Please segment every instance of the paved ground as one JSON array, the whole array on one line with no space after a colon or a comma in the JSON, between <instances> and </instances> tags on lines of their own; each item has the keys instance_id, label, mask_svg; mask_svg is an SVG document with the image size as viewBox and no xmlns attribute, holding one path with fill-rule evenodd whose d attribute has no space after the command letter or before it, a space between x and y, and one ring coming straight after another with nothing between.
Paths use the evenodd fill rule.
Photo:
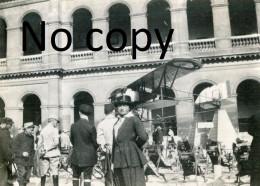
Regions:
<instances>
[{"instance_id":1,"label":"paved ground","mask_svg":"<svg viewBox=\"0 0 260 186\"><path fill-rule=\"evenodd\" d=\"M235 183L237 170L234 168L230 173L226 167L222 167L222 175L221 179L215 180L214 179L214 173L212 173L212 170L208 170L208 172L205 176L205 180L202 176L194 176L194 175L187 177L185 181L183 180L182 171L180 170L171 171L168 169L161 170L161 172L164 172L165 177L167 181L163 181L165 180L154 175L149 175L148 178L147 186L205 186L221 186L223 185L228 186L232 186L237 185L239 184ZM70 175L64 171L60 172L59 180L60 186L72 186L72 179L71 175ZM27 185L30 186L40 186L40 178L33 176L32 175L31 180L31 182ZM92 182L92 186L104 186L104 180L102 179L97 179L93 177ZM245 183L241 186L250 186L249 182L250 178L249 176L245 176L240 179ZM47 186L52 186L52 181L50 177L48 177L46 183Z\"/></svg>"}]
</instances>

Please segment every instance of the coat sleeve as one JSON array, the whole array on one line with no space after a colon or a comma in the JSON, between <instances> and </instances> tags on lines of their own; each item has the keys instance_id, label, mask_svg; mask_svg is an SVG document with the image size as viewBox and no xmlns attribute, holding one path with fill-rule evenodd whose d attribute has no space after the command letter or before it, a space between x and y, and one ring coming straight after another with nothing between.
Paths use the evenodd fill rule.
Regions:
<instances>
[{"instance_id":1,"label":"coat sleeve","mask_svg":"<svg viewBox=\"0 0 260 186\"><path fill-rule=\"evenodd\" d=\"M146 142L148 139L148 135L144 128L144 127L142 123L138 117L134 117L134 128L137 135L136 142L136 143L138 147L142 147Z\"/></svg>"},{"instance_id":2,"label":"coat sleeve","mask_svg":"<svg viewBox=\"0 0 260 186\"><path fill-rule=\"evenodd\" d=\"M10 145L11 141L11 139L9 135L7 134L9 133L4 133L4 134L0 136L0 150L4 151L3 152L4 159L9 162L13 161L12 160L13 155L12 150Z\"/></svg>"},{"instance_id":3,"label":"coat sleeve","mask_svg":"<svg viewBox=\"0 0 260 186\"><path fill-rule=\"evenodd\" d=\"M100 146L101 145L102 148L104 148L104 146L106 143L104 133L103 124L101 121L98 125L97 130L97 142Z\"/></svg>"},{"instance_id":4,"label":"coat sleeve","mask_svg":"<svg viewBox=\"0 0 260 186\"><path fill-rule=\"evenodd\" d=\"M13 143L12 148L13 152L16 157L20 157L23 156L23 152L20 150L21 140L21 135L18 134L15 138Z\"/></svg>"},{"instance_id":5,"label":"coat sleeve","mask_svg":"<svg viewBox=\"0 0 260 186\"><path fill-rule=\"evenodd\" d=\"M97 149L99 145L98 146L97 139L97 134L95 126L93 126L91 130L91 135L94 145L95 149Z\"/></svg>"}]
</instances>

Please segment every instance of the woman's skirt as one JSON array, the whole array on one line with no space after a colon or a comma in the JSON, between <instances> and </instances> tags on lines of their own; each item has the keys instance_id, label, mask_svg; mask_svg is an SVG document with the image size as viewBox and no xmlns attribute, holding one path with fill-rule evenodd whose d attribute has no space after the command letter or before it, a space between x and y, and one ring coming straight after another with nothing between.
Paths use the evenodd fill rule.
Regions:
<instances>
[{"instance_id":1,"label":"woman's skirt","mask_svg":"<svg viewBox=\"0 0 260 186\"><path fill-rule=\"evenodd\" d=\"M117 186L144 186L146 185L145 180L144 170L143 167L129 167L125 168L115 168L114 171L114 185Z\"/></svg>"}]
</instances>

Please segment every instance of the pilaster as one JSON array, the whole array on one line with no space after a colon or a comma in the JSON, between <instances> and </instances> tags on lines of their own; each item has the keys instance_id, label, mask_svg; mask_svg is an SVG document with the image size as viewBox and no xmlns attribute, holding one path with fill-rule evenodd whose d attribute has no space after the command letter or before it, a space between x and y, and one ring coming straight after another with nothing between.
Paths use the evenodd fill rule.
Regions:
<instances>
[{"instance_id":1,"label":"pilaster","mask_svg":"<svg viewBox=\"0 0 260 186\"><path fill-rule=\"evenodd\" d=\"M102 31L102 35L101 33L94 32L92 35L93 41L93 47L96 48L100 47L100 46L104 47L99 51L97 51L93 53L93 57L95 61L107 61L108 59L108 49L106 43L106 37L109 30L108 19L107 17L102 17L104 18L94 18L92 19L93 29L98 29Z\"/></svg>"},{"instance_id":2,"label":"pilaster","mask_svg":"<svg viewBox=\"0 0 260 186\"><path fill-rule=\"evenodd\" d=\"M217 50L225 50L228 48L232 48L231 37L231 31L230 18L229 14L228 1L226 0L211 0L212 11L213 17L214 33L216 42L216 46Z\"/></svg>"},{"instance_id":3,"label":"pilaster","mask_svg":"<svg viewBox=\"0 0 260 186\"><path fill-rule=\"evenodd\" d=\"M147 17L146 13L131 13L130 15L131 23L131 27L132 31L134 29L137 31L141 29L147 29ZM147 37L145 33L141 32L136 36L136 45L140 47L142 47L146 46L147 42ZM137 50L136 53L136 59L143 58L147 57L148 53L148 51L141 51Z\"/></svg>"},{"instance_id":4,"label":"pilaster","mask_svg":"<svg viewBox=\"0 0 260 186\"><path fill-rule=\"evenodd\" d=\"M189 42L188 44L189 38L188 28L187 13L186 1L177 1L172 4L174 4L173 7L175 8L170 9L171 17L171 21L172 29L174 29L173 38L173 48L174 56L178 57L187 56L189 52Z\"/></svg>"}]
</instances>

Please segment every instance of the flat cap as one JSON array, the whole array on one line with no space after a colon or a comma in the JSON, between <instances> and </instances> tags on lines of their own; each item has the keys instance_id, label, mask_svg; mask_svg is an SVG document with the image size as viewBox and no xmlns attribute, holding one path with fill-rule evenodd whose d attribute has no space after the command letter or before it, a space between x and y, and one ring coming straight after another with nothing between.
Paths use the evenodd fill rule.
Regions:
<instances>
[{"instance_id":1,"label":"flat cap","mask_svg":"<svg viewBox=\"0 0 260 186\"><path fill-rule=\"evenodd\" d=\"M79 111L84 114L87 115L91 115L89 114L93 113L93 108L90 106L85 104L81 104L79 108Z\"/></svg>"}]
</instances>

